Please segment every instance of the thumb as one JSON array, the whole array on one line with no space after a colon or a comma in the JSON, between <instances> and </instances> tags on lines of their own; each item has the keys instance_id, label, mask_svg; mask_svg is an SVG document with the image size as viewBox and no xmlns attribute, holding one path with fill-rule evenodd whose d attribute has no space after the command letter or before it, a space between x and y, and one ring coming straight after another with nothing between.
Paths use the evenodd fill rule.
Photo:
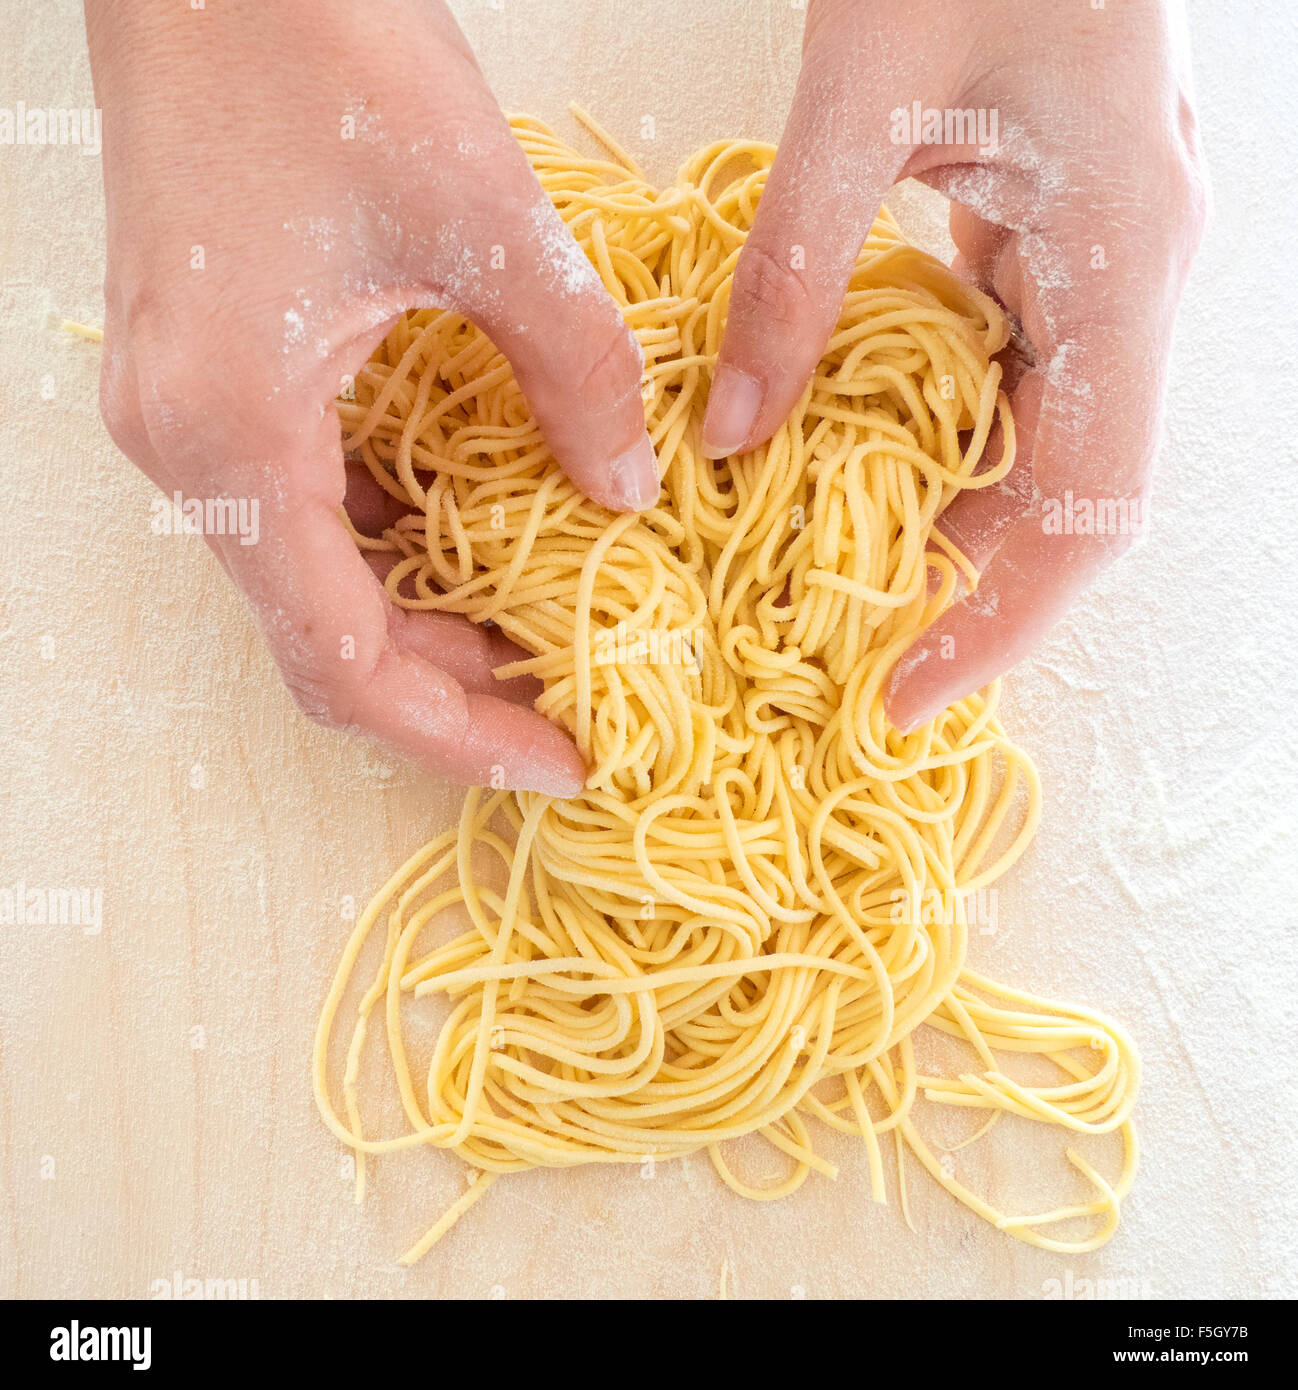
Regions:
<instances>
[{"instance_id":1,"label":"thumb","mask_svg":"<svg viewBox=\"0 0 1298 1390\"><path fill-rule=\"evenodd\" d=\"M792 110L751 229L737 263L729 299L728 319L703 426L703 453L708 457L721 457L758 446L778 428L793 409L819 361L840 314L847 282L883 197L899 175L912 147L891 141L890 113L898 104L886 86L866 81L859 56L809 34Z\"/></svg>"}]
</instances>

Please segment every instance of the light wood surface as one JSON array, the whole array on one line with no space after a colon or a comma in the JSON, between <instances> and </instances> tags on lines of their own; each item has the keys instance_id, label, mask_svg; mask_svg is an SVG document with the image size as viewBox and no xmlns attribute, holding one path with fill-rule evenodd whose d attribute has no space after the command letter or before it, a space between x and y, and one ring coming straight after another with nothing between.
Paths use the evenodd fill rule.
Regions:
<instances>
[{"instance_id":1,"label":"light wood surface","mask_svg":"<svg viewBox=\"0 0 1298 1390\"><path fill-rule=\"evenodd\" d=\"M104 243L99 161L76 150L0 147L0 397L3 419L0 765L5 793L0 885L100 891L103 926L0 924L0 1295L147 1295L173 1279L244 1280L263 1297L715 1297L723 1259L735 1297L947 1296L1032 1298L1091 1279L1154 1296L1294 1294L1293 902L1293 509L1275 500L1294 472L1293 383L1267 380L1275 362L1295 359L1296 300L1283 188L1294 185L1287 157L1256 132L1295 128L1295 98L1282 72L1295 25L1281 0L1240 26L1205 2L1191 10L1217 214L1182 317L1154 536L1105 580L1012 681L1005 719L1042 765L1047 811L1039 843L1001 891L999 931L974 945L983 967L1048 995L1083 1000L1129 1022L1145 1054L1144 1165L1118 1238L1097 1255L1069 1260L1030 1249L986 1227L910 1167L915 1232L868 1199L863 1156L831 1142L845 1170L779 1203L747 1204L722 1189L704 1157L657 1168L539 1172L501 1181L425 1263L405 1271L394 1260L463 1186L463 1165L440 1152L398 1156L375 1165L367 1204L353 1207L344 1155L314 1114L307 1067L316 1013L346 931L344 899L364 899L404 855L452 821L459 793L295 715L239 599L199 540L149 534L150 485L115 451L97 417L97 348L53 329L50 314L101 322ZM694 145L727 134L777 138L795 72L802 12L786 0L700 5L500 2L456 5L502 101L572 130L563 105L578 97L665 179ZM27 7L5 0L2 102L92 104L78 5ZM1012 1125L958 1157L961 1177L1008 1204L1079 1191L1059 1138Z\"/></svg>"}]
</instances>

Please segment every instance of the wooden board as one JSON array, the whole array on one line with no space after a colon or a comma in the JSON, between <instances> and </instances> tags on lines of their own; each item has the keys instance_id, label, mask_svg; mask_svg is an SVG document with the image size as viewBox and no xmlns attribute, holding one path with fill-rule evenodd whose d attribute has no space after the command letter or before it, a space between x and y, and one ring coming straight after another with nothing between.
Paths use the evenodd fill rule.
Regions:
<instances>
[{"instance_id":1,"label":"wooden board","mask_svg":"<svg viewBox=\"0 0 1298 1390\"><path fill-rule=\"evenodd\" d=\"M723 1259L735 1297L1040 1296L1090 1280L1152 1296L1294 1294L1292 1021L1293 835L1293 549L1268 498L1296 437L1292 383L1261 389L1258 358L1294 360L1295 295L1288 224L1249 129L1262 120L1293 130L1294 96L1263 34L1196 4L1203 103L1220 209L1182 320L1154 537L1099 586L1012 682L1005 718L1041 763L1048 807L1039 843L1001 891L998 932L975 942L980 964L1043 993L1086 1001L1128 1021L1145 1052L1144 1167L1120 1235L1098 1255L1069 1260L1030 1249L984 1226L911 1167L912 1234L896 1211L869 1203L862 1155L831 1144L845 1171L780 1203L748 1204L723 1190L703 1157L656 1168L533 1173L502 1181L425 1263L406 1271L394 1259L462 1187L463 1167L447 1154L415 1153L376 1164L366 1206L351 1205L348 1164L313 1110L307 1064L317 1010L347 928L342 902L366 896L408 851L452 821L459 794L295 715L239 599L199 540L149 534L150 487L111 446L94 404L99 351L50 327L49 314L102 321L103 220L99 161L74 150L0 147L0 388L5 427L0 742L5 798L0 884L100 892L103 927L0 925L0 1294L149 1296L178 1279L235 1280L264 1297L715 1297ZM698 143L732 133L775 139L792 88L803 13L783 0L719 4L501 3L456 6L505 106L532 110L570 131L563 104L579 97L662 178ZM77 5L15 13L0 68L8 101L76 106L92 102ZM1014 1206L1016 1194L1078 1192L1059 1140L1010 1128L958 1157L961 1176ZM1293 34L1282 0L1258 6Z\"/></svg>"}]
</instances>

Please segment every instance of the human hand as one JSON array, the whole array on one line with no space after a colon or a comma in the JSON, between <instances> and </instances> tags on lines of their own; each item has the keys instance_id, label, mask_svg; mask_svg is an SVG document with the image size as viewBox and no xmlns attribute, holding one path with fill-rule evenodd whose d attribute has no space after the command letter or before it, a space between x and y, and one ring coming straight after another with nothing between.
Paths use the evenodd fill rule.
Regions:
<instances>
[{"instance_id":1,"label":"human hand","mask_svg":"<svg viewBox=\"0 0 1298 1390\"><path fill-rule=\"evenodd\" d=\"M811 0L795 102L750 235L737 264L725 336L704 425L705 452L714 458L756 447L775 431L798 401L838 317L849 273L881 201L895 181L913 175L952 198L950 227L959 269L991 290L1021 323L1029 364L1012 392L1020 460L1004 484L961 494L942 516L942 528L981 572L978 588L935 622L898 661L885 704L893 726L908 731L1003 672L1029 652L1103 566L1122 552L1141 523L1155 451L1174 312L1205 218L1206 192L1183 68L1166 8L1159 0L1136 0L1102 9L1011 0L943 0L918 8L871 0ZM924 143L924 123L907 131L916 103L922 111L971 110L984 115L980 143L979 128L952 126L959 143ZM1068 493L1098 505L1119 528L1100 535L1053 531Z\"/></svg>"},{"instance_id":2,"label":"human hand","mask_svg":"<svg viewBox=\"0 0 1298 1390\"><path fill-rule=\"evenodd\" d=\"M447 9L428 0L400 0L381 8L235 0L197 12L158 0L87 0L87 28L98 104L103 110L109 253L101 406L113 439L167 494L257 499L260 539L251 546L228 534L205 537L249 602L290 691L309 716L366 733L453 779L574 795L585 781L582 759L565 733L529 707L529 682L497 682L492 668L524 655L500 634L454 615L405 612L392 604L340 517L346 478L335 399L401 311L415 303L452 308L476 322L506 356L555 457L582 492L616 510L644 508L658 496L657 461L644 427L639 347L540 187Z\"/></svg>"}]
</instances>

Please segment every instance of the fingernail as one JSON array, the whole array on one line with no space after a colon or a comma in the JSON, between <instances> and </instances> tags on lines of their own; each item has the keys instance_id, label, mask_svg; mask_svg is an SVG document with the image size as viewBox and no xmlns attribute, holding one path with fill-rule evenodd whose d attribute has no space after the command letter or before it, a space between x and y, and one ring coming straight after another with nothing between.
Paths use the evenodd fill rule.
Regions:
<instances>
[{"instance_id":1,"label":"fingernail","mask_svg":"<svg viewBox=\"0 0 1298 1390\"><path fill-rule=\"evenodd\" d=\"M942 713L945 706L938 705L933 708L912 716L894 725L895 731L904 737L922 728Z\"/></svg>"},{"instance_id":2,"label":"fingernail","mask_svg":"<svg viewBox=\"0 0 1298 1390\"><path fill-rule=\"evenodd\" d=\"M647 431L632 447L614 459L610 465L610 497L613 505L625 510L642 510L654 504L658 499L660 487L657 459Z\"/></svg>"},{"instance_id":3,"label":"fingernail","mask_svg":"<svg viewBox=\"0 0 1298 1390\"><path fill-rule=\"evenodd\" d=\"M720 458L738 451L751 431L762 402L762 391L759 382L749 374L733 366L723 365L717 371L713 380L703 426L703 455L708 458Z\"/></svg>"},{"instance_id":4,"label":"fingernail","mask_svg":"<svg viewBox=\"0 0 1298 1390\"><path fill-rule=\"evenodd\" d=\"M896 708L898 703L897 694L899 687L906 685L915 671L928 661L932 653L922 636L899 658L888 681L884 699L885 717L895 732L905 736L924 726L945 708L944 702L934 703L934 698L941 700L940 694L936 697L930 691L928 700L906 714L899 714Z\"/></svg>"}]
</instances>

